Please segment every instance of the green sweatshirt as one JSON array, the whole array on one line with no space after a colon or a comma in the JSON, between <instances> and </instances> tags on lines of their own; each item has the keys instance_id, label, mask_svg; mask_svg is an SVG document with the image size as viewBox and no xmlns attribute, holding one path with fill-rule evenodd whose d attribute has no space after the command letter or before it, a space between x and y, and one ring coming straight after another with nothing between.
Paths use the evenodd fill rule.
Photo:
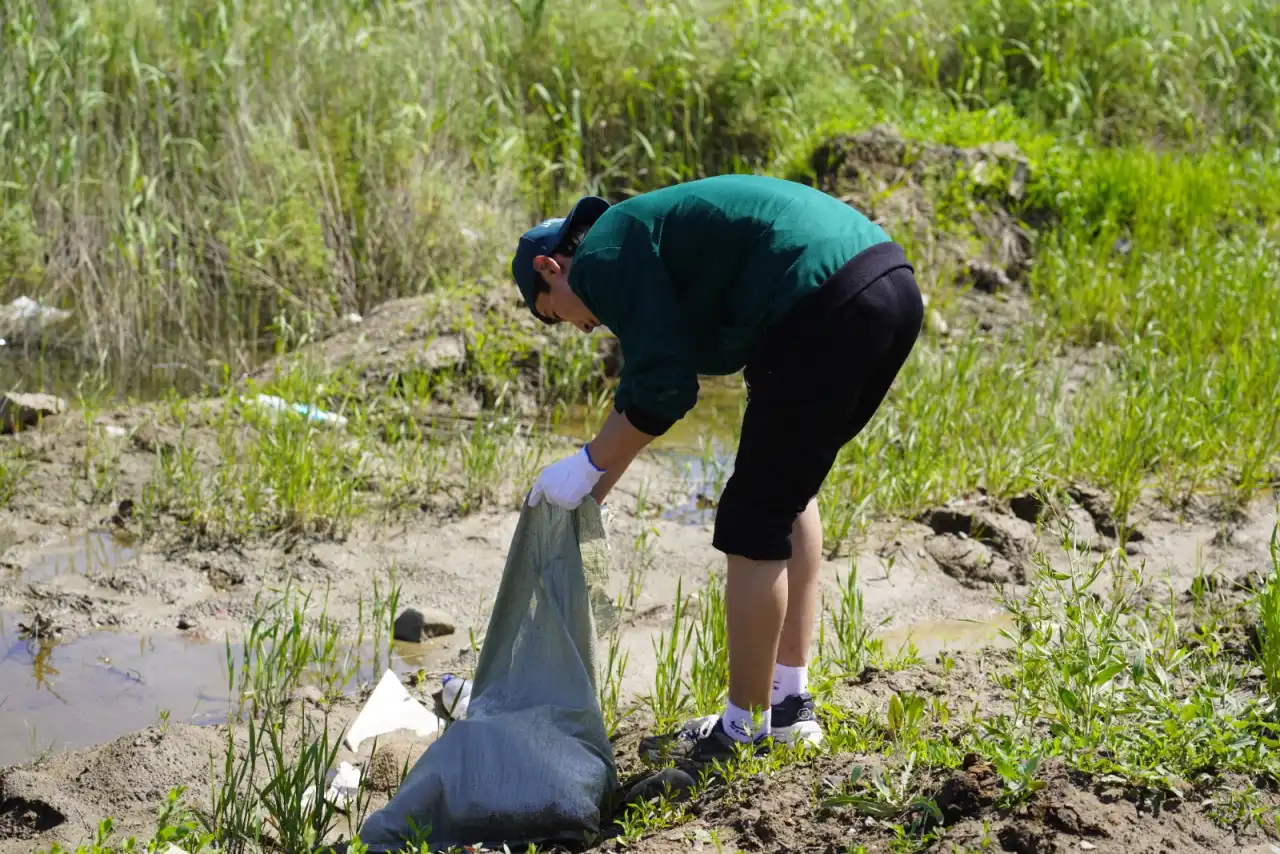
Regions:
<instances>
[{"instance_id":1,"label":"green sweatshirt","mask_svg":"<svg viewBox=\"0 0 1280 854\"><path fill-rule=\"evenodd\" d=\"M863 250L890 239L883 230L852 207L820 191L795 182L751 175L726 175L683 183L636 196L612 206L593 224L573 256L568 277L570 288L620 341L624 365L614 405L639 429L654 436L663 433L697 403L698 375L729 375L743 369L766 328Z\"/></svg>"}]
</instances>

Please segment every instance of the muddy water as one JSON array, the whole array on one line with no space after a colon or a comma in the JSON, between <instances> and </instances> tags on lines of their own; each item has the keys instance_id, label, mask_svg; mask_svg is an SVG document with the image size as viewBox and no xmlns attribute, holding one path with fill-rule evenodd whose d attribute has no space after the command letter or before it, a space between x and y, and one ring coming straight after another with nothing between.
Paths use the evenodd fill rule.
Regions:
<instances>
[{"instance_id":1,"label":"muddy water","mask_svg":"<svg viewBox=\"0 0 1280 854\"><path fill-rule=\"evenodd\" d=\"M116 566L132 559L136 551L130 544L105 531L88 531L82 534L41 550L38 556L22 570L21 577L28 582L45 582L60 575L78 574L82 575Z\"/></svg>"},{"instance_id":2,"label":"muddy water","mask_svg":"<svg viewBox=\"0 0 1280 854\"><path fill-rule=\"evenodd\" d=\"M732 455L745 403L745 392L741 379L733 377L700 378L699 400L692 410L665 434L654 441L649 447L654 451L701 456L709 444L718 453ZM602 425L612 403L611 397L604 410L594 410L580 405L571 407L553 428L554 432L581 441L592 440Z\"/></svg>"},{"instance_id":3,"label":"muddy water","mask_svg":"<svg viewBox=\"0 0 1280 854\"><path fill-rule=\"evenodd\" d=\"M101 743L160 722L166 713L169 720L200 724L223 722L230 707L225 637L222 633L170 632L144 635L105 631L64 639L55 636L33 637L20 626L30 618L0 612L0 768L51 752L55 753ZM41 550L20 572L20 578L33 582L111 568L131 559L137 550L106 531L91 531ZM430 644L396 644L390 665L400 673L432 666L440 651ZM372 643L357 651L356 677L348 686L376 680ZM241 662L242 648L233 643L230 650L237 664Z\"/></svg>"},{"instance_id":4,"label":"muddy water","mask_svg":"<svg viewBox=\"0 0 1280 854\"><path fill-rule=\"evenodd\" d=\"M166 712L169 720L201 725L223 723L230 708L225 639L205 639L196 633L141 635L105 631L67 640L25 638L19 628L21 616L0 613L0 768L50 754L102 743L160 722ZM442 651L431 644L395 644L389 666L399 674L436 665ZM375 672L372 644L365 644L346 692L376 680L386 662L385 652ZM233 643L230 650L237 667L241 663L242 647Z\"/></svg>"},{"instance_id":5,"label":"muddy water","mask_svg":"<svg viewBox=\"0 0 1280 854\"><path fill-rule=\"evenodd\" d=\"M985 618L967 619L946 619L928 620L889 630L875 635L884 642L885 653L897 653L905 650L909 644L913 644L922 661L932 661L941 652L971 652L984 648L1000 648L1009 646L1009 640L1000 634L1002 630L1008 631L1014 626L1011 619L1004 611Z\"/></svg>"},{"instance_id":6,"label":"muddy water","mask_svg":"<svg viewBox=\"0 0 1280 854\"><path fill-rule=\"evenodd\" d=\"M55 638L32 639L21 636L17 615L0 615L0 754L0 767L21 762L47 751L58 752L103 742L158 722L166 709L171 719L198 723L222 720L226 712L228 694L224 643L170 635L144 636L99 632L61 643Z\"/></svg>"}]
</instances>

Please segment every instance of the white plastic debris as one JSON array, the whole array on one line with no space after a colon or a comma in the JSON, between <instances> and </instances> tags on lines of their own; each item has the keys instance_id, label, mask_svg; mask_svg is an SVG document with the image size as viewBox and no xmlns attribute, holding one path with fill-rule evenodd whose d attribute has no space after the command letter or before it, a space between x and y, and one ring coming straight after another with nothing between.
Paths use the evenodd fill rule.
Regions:
<instances>
[{"instance_id":1,"label":"white plastic debris","mask_svg":"<svg viewBox=\"0 0 1280 854\"><path fill-rule=\"evenodd\" d=\"M440 719L411 696L393 671L387 669L363 708L349 728L344 740L349 750L358 751L360 743L369 738L400 730L413 730L420 738L439 733Z\"/></svg>"},{"instance_id":2,"label":"white plastic debris","mask_svg":"<svg viewBox=\"0 0 1280 854\"><path fill-rule=\"evenodd\" d=\"M442 694L442 705L446 712L456 721L465 718L471 695L472 686L470 681L452 674L447 674L443 677Z\"/></svg>"},{"instance_id":3,"label":"white plastic debris","mask_svg":"<svg viewBox=\"0 0 1280 854\"><path fill-rule=\"evenodd\" d=\"M363 318L362 315L356 312L350 312L344 316L344 321L350 325L357 325L363 322Z\"/></svg>"},{"instance_id":4,"label":"white plastic debris","mask_svg":"<svg viewBox=\"0 0 1280 854\"><path fill-rule=\"evenodd\" d=\"M347 419L343 416L320 409L312 405L302 404L294 404L275 396L259 394L251 401L245 401L266 409L281 412L294 412L316 422L326 423L340 427L347 425Z\"/></svg>"},{"instance_id":5,"label":"white plastic debris","mask_svg":"<svg viewBox=\"0 0 1280 854\"><path fill-rule=\"evenodd\" d=\"M7 305L0 308L0 327L15 332L30 331L38 331L71 318L71 311L46 306L25 295L17 298Z\"/></svg>"},{"instance_id":6,"label":"white plastic debris","mask_svg":"<svg viewBox=\"0 0 1280 854\"><path fill-rule=\"evenodd\" d=\"M336 771L331 772L330 782L325 791L325 800L338 809L346 809L349 803L357 798L361 780L360 769L343 760ZM308 810L313 806L316 788L312 786L307 788L303 794L302 801L303 809Z\"/></svg>"}]
</instances>

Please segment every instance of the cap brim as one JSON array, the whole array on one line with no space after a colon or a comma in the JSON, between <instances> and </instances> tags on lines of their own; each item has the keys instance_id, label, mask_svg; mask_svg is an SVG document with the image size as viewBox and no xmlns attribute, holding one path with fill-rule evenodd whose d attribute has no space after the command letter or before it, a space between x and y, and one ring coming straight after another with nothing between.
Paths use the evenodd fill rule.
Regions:
<instances>
[{"instance_id":1,"label":"cap brim","mask_svg":"<svg viewBox=\"0 0 1280 854\"><path fill-rule=\"evenodd\" d=\"M557 246L563 243L566 237L575 230L582 227L590 227L610 207L610 203L605 199L594 196L587 196L580 199L574 206L562 225L556 241Z\"/></svg>"}]
</instances>

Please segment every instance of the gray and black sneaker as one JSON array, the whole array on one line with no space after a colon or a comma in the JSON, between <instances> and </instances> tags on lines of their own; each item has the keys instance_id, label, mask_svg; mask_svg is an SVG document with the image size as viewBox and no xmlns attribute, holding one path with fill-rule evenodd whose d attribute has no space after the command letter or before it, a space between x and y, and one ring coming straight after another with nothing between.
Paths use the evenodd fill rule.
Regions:
<instances>
[{"instance_id":1,"label":"gray and black sneaker","mask_svg":"<svg viewBox=\"0 0 1280 854\"><path fill-rule=\"evenodd\" d=\"M688 721L680 730L670 734L646 737L641 740L638 751L642 758L653 763L662 763L669 760L682 761L698 764L710 763L716 760L727 761L737 757L740 743L727 734L719 714ZM757 755L768 753L770 737L766 735L756 739L753 745Z\"/></svg>"},{"instance_id":2,"label":"gray and black sneaker","mask_svg":"<svg viewBox=\"0 0 1280 854\"><path fill-rule=\"evenodd\" d=\"M771 733L774 739L781 744L793 744L805 742L820 746L823 740L823 732L816 716L816 707L811 695L807 692L800 695L793 695L772 706L771 715Z\"/></svg>"}]
</instances>

